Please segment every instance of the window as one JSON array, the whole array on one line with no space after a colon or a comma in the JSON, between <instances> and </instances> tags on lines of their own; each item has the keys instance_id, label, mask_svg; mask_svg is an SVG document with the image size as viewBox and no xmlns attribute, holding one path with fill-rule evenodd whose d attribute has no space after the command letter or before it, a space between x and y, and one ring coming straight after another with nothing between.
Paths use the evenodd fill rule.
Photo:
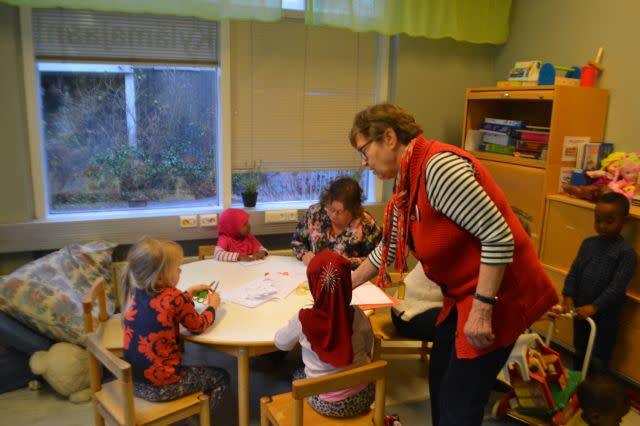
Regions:
<instances>
[{"instance_id":1,"label":"window","mask_svg":"<svg viewBox=\"0 0 640 426\"><path fill-rule=\"evenodd\" d=\"M124 210L134 208L164 208L210 206L218 205L219 194L217 174L218 90L218 71L215 61L215 24L188 18L176 18L44 9L33 11L37 74L40 85L43 157L46 170L46 189L49 214L76 212ZM86 59L99 59L100 63L89 63ZM160 30L169 35L162 40Z\"/></svg>"},{"instance_id":2,"label":"window","mask_svg":"<svg viewBox=\"0 0 640 426\"><path fill-rule=\"evenodd\" d=\"M368 193L370 173L362 170L360 157L347 141L354 114L375 101L376 73L376 36L372 33L355 33L350 31L330 28L309 28L304 23L289 20L277 23L234 22L231 28L232 45L231 56L234 79L231 83L231 105L233 113L232 134L232 179L233 201L239 203L243 177L254 162L260 162L262 171L258 193L258 202L278 202L304 200L317 200L320 192L328 182L338 176L348 174L359 180L367 198L374 196Z\"/></svg>"}]
</instances>

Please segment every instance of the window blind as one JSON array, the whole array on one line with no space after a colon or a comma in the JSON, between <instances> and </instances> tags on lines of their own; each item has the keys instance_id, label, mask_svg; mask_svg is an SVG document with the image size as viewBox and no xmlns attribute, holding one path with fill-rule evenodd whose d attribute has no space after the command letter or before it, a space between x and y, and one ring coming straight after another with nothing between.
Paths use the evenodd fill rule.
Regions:
<instances>
[{"instance_id":1,"label":"window blind","mask_svg":"<svg viewBox=\"0 0 640 426\"><path fill-rule=\"evenodd\" d=\"M372 33L356 33L346 30L330 28L311 28L300 22L286 20L278 23L234 22L231 28L231 67L232 79L231 102L233 114L232 123L232 170L241 173L252 161L261 161L263 171L284 171L341 170L360 168L360 158L347 140L355 113L374 102L376 77L376 35Z\"/></svg>"},{"instance_id":2,"label":"window blind","mask_svg":"<svg viewBox=\"0 0 640 426\"><path fill-rule=\"evenodd\" d=\"M32 15L34 48L36 57L40 59L98 59L123 62L175 62L213 64L218 63L217 34L217 23L190 17L186 17L63 9L32 9Z\"/></svg>"}]
</instances>

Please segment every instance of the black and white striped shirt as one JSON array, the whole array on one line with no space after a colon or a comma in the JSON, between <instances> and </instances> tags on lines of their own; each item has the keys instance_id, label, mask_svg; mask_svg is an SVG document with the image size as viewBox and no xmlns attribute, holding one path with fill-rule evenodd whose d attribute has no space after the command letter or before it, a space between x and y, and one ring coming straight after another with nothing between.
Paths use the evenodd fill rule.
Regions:
<instances>
[{"instance_id":1,"label":"black and white striped shirt","mask_svg":"<svg viewBox=\"0 0 640 426\"><path fill-rule=\"evenodd\" d=\"M512 262L514 246L512 233L505 219L499 211L494 203L475 178L475 173L471 162L451 152L441 152L430 158L426 166L426 190L433 208L479 239L481 243L481 263L490 264L507 264ZM393 224L388 260L391 264L395 258L397 235L397 211L394 211ZM381 262L382 247L380 243L369 256L370 261L379 269Z\"/></svg>"}]
</instances>

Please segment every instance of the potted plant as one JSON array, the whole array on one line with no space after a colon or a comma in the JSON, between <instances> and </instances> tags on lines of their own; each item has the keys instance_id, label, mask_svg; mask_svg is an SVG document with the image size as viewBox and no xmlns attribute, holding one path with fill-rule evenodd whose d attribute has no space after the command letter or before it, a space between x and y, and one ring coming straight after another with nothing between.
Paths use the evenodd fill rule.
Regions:
<instances>
[{"instance_id":1,"label":"potted plant","mask_svg":"<svg viewBox=\"0 0 640 426\"><path fill-rule=\"evenodd\" d=\"M258 193L257 190L261 183L261 163L254 161L251 165L247 165L246 172L240 175L240 184L242 200L245 207L255 207L257 200Z\"/></svg>"}]
</instances>

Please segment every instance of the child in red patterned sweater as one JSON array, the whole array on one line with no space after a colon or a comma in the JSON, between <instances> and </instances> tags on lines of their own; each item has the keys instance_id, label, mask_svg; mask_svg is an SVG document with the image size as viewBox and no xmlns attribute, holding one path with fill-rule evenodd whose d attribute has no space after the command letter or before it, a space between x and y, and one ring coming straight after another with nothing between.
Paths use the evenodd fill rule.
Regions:
<instances>
[{"instance_id":1,"label":"child in red patterned sweater","mask_svg":"<svg viewBox=\"0 0 640 426\"><path fill-rule=\"evenodd\" d=\"M179 343L179 325L194 333L202 333L214 323L215 309L221 304L218 293L208 291L208 307L199 315L195 308L191 293L209 290L206 284L193 286L184 292L176 289L180 276L183 253L181 248L176 242L144 238L131 247L128 254L128 263L122 277L125 334L124 339L124 359L132 365L135 395L141 398L155 402L172 400L199 391L209 393L212 411L218 406L229 386L229 376L225 370L213 367L183 366Z\"/></svg>"}]
</instances>

